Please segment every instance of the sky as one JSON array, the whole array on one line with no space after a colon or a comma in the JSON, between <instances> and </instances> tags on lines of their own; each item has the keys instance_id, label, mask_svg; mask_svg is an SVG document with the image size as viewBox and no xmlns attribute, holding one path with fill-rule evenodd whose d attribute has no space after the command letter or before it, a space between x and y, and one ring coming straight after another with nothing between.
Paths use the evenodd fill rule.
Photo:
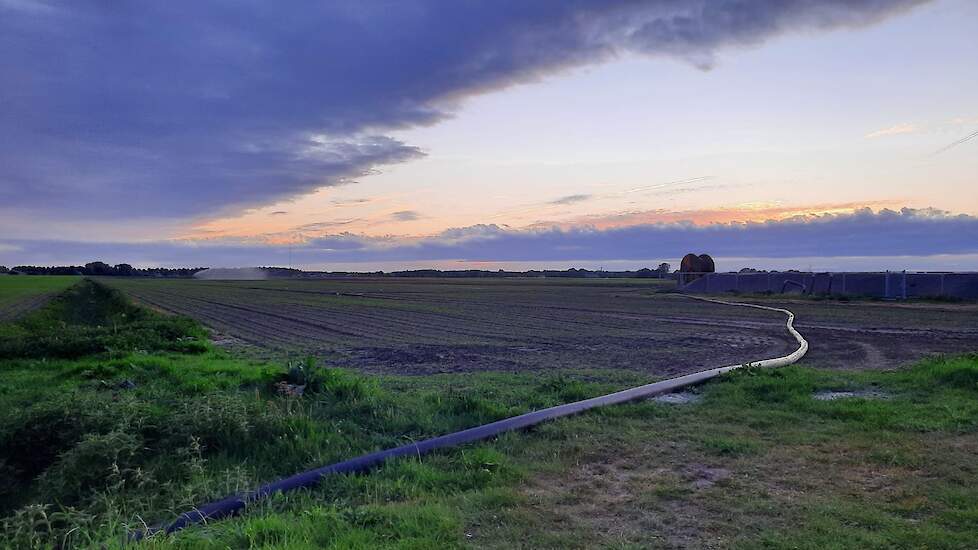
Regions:
<instances>
[{"instance_id":1,"label":"sky","mask_svg":"<svg viewBox=\"0 0 978 550\"><path fill-rule=\"evenodd\" d=\"M778 0L522 1L134 2L0 0L0 265L72 265L97 260L143 267L285 265L309 269L374 271L425 267L507 269L587 267L631 269L673 262L688 252L713 254L720 268L978 270L978 12L972 0Z\"/></svg>"}]
</instances>

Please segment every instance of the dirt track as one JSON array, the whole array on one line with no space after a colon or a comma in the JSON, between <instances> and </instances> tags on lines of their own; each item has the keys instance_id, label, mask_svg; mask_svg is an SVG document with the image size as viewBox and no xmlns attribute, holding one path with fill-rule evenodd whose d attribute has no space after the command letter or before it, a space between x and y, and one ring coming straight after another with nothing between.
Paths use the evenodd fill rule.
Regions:
<instances>
[{"instance_id":1,"label":"dirt track","mask_svg":"<svg viewBox=\"0 0 978 550\"><path fill-rule=\"evenodd\" d=\"M424 373L494 370L623 368L664 375L784 354L794 349L779 314L694 302L655 292L659 288L646 281L434 280L374 279L312 281L157 281L108 279L147 305L167 311L194 316L214 329L218 343L246 353L272 358L310 353L327 359L330 364L381 373ZM804 364L830 368L892 368L931 354L978 351L978 309L974 305L918 304L911 307L869 302L841 303L764 299L766 305L788 305L797 315L797 327L812 344Z\"/></svg>"},{"instance_id":2,"label":"dirt track","mask_svg":"<svg viewBox=\"0 0 978 550\"><path fill-rule=\"evenodd\" d=\"M55 293L42 293L28 296L24 298L5 305L0 306L0 322L10 321L23 316L32 311L41 307L51 299Z\"/></svg>"}]
</instances>

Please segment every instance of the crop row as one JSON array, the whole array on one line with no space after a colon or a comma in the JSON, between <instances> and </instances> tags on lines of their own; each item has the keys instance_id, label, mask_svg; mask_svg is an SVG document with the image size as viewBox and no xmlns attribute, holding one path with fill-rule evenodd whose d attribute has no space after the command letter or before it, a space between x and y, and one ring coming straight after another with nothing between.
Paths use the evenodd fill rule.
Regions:
<instances>
[{"instance_id":1,"label":"crop row","mask_svg":"<svg viewBox=\"0 0 978 550\"><path fill-rule=\"evenodd\" d=\"M398 370L409 364L424 369L596 367L618 367L669 370L721 360L749 360L782 338L777 320L755 315L751 322L704 316L703 312L722 311L673 298L651 297L615 288L561 286L392 284L386 281L352 283L169 281L114 280L110 282L152 307L195 317L218 331L261 348L318 353L338 352L356 367L375 365L384 370ZM768 340L753 338L758 331L770 333Z\"/></svg>"}]
</instances>

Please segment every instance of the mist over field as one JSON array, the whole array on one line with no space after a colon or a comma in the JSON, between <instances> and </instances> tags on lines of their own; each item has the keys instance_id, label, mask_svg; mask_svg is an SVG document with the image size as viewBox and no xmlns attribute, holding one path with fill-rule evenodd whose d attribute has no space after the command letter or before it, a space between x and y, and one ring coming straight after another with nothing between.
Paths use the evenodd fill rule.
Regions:
<instances>
[{"instance_id":1,"label":"mist over field","mask_svg":"<svg viewBox=\"0 0 978 550\"><path fill-rule=\"evenodd\" d=\"M194 273L193 277L196 279L207 280L263 280L267 278L267 273L259 268L210 268Z\"/></svg>"}]
</instances>

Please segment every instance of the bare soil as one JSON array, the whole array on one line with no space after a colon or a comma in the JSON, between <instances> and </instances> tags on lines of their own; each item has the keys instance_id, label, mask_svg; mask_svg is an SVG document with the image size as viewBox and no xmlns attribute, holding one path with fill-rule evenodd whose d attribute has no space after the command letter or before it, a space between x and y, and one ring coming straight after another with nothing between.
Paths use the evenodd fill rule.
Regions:
<instances>
[{"instance_id":1,"label":"bare soil","mask_svg":"<svg viewBox=\"0 0 978 550\"><path fill-rule=\"evenodd\" d=\"M646 281L610 281L391 279L357 279L314 281L160 281L107 279L143 303L160 310L196 317L214 330L219 345L266 358L308 353L326 359L329 364L368 372L422 374L491 370L504 371L595 368L621 368L665 376L707 367L748 362L789 353L796 345L785 329L782 314L693 301L662 292L662 287ZM978 308L973 304L842 302L761 298L752 300L791 308L797 315L796 325L812 345L803 363L824 368L875 369L895 368L926 356L978 350Z\"/></svg>"},{"instance_id":2,"label":"bare soil","mask_svg":"<svg viewBox=\"0 0 978 550\"><path fill-rule=\"evenodd\" d=\"M21 317L41 307L51 299L55 293L44 293L27 296L20 300L0 306L0 322L10 321Z\"/></svg>"}]
</instances>

